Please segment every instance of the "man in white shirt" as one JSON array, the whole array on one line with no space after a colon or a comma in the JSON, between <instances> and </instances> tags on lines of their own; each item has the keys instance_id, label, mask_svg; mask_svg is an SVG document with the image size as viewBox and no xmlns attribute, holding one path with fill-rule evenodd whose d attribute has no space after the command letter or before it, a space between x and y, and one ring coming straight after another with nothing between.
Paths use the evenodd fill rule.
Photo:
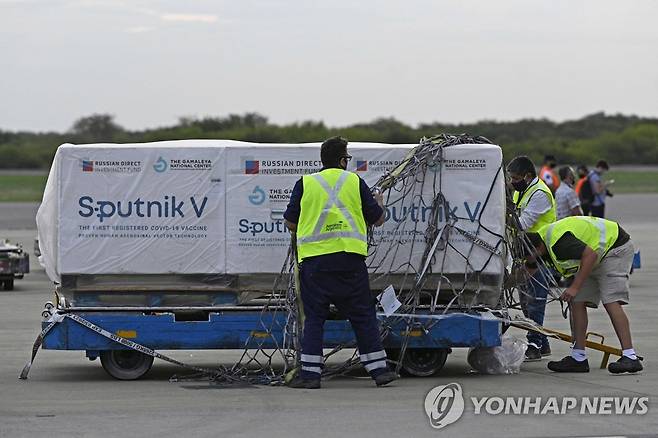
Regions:
<instances>
[{"instance_id":1,"label":"man in white shirt","mask_svg":"<svg viewBox=\"0 0 658 438\"><path fill-rule=\"evenodd\" d=\"M559 175L562 183L556 191L555 195L557 219L559 220L569 216L579 216L583 215L579 198L573 188L575 178L573 170L568 165L559 169Z\"/></svg>"},{"instance_id":2,"label":"man in white shirt","mask_svg":"<svg viewBox=\"0 0 658 438\"><path fill-rule=\"evenodd\" d=\"M507 166L510 185L514 188L513 198L518 214L521 230L528 232L537 232L541 227L556 222L556 210L554 197L549 187L538 176L533 162L526 156L517 156ZM528 285L528 291L520 296L524 314L539 325L543 325L548 287L548 282L541 271L537 269ZM546 336L535 332L528 332L528 347L526 351L526 361L541 360L542 355L551 355L550 345Z\"/></svg>"}]
</instances>

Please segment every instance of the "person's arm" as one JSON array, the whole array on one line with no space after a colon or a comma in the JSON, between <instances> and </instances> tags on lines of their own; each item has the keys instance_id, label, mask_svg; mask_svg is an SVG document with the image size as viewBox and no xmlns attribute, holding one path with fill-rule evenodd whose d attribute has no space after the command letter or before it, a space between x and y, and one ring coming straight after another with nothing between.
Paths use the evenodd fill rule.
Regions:
<instances>
[{"instance_id":1,"label":"person's arm","mask_svg":"<svg viewBox=\"0 0 658 438\"><path fill-rule=\"evenodd\" d=\"M600 195L605 193L606 189L606 186L602 183L599 175L595 173L593 173L591 177L590 175L590 180L594 194Z\"/></svg>"},{"instance_id":2,"label":"person's arm","mask_svg":"<svg viewBox=\"0 0 658 438\"><path fill-rule=\"evenodd\" d=\"M284 216L284 223L287 228L292 232L296 232L297 228L297 224L301 213L301 200L303 193L303 181L301 177L296 183L291 194L289 202L283 216Z\"/></svg>"},{"instance_id":3,"label":"person's arm","mask_svg":"<svg viewBox=\"0 0 658 438\"><path fill-rule=\"evenodd\" d=\"M580 201L575 191L570 190L569 193L568 200L570 211L570 215L573 216L579 216L583 215L583 212L581 206Z\"/></svg>"},{"instance_id":4,"label":"person's arm","mask_svg":"<svg viewBox=\"0 0 658 438\"><path fill-rule=\"evenodd\" d=\"M535 224L540 216L550 210L551 204L546 193L538 190L531 197L527 205L522 211L519 217L519 220L522 230L527 230Z\"/></svg>"},{"instance_id":5,"label":"person's arm","mask_svg":"<svg viewBox=\"0 0 658 438\"><path fill-rule=\"evenodd\" d=\"M579 268L573 282L563 293L560 297L562 301L571 302L581 289L584 283L589 276L595 265L597 260L597 254L590 247L586 246L581 256Z\"/></svg>"},{"instance_id":6,"label":"person's arm","mask_svg":"<svg viewBox=\"0 0 658 438\"><path fill-rule=\"evenodd\" d=\"M297 223L295 223L291 222L286 219L284 219L284 223L287 228L292 232L296 232L297 228Z\"/></svg>"},{"instance_id":7,"label":"person's arm","mask_svg":"<svg viewBox=\"0 0 658 438\"><path fill-rule=\"evenodd\" d=\"M369 224L377 227L382 225L385 221L385 211L383 207L383 197L381 193L377 193L374 195L363 179L360 178L360 194L362 205L362 210L365 221Z\"/></svg>"},{"instance_id":8,"label":"person's arm","mask_svg":"<svg viewBox=\"0 0 658 438\"><path fill-rule=\"evenodd\" d=\"M384 224L385 220L385 214L383 206L383 195L381 192L377 191L373 196L377 203L380 207L382 209L382 213L377 221L373 223L373 226L378 227Z\"/></svg>"},{"instance_id":9,"label":"person's arm","mask_svg":"<svg viewBox=\"0 0 658 438\"><path fill-rule=\"evenodd\" d=\"M557 260L580 260L580 265L573 282L570 287L563 292L560 299L566 302L570 302L577 294L590 274L597 261L597 254L588 246L583 242L577 238L570 232L566 232L556 243L552 245L553 254Z\"/></svg>"}]
</instances>

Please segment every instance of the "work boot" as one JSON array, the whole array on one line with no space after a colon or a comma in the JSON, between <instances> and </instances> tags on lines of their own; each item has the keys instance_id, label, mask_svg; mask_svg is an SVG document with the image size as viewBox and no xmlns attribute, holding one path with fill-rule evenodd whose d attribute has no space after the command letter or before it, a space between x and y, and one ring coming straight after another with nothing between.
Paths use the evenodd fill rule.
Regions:
<instances>
[{"instance_id":1,"label":"work boot","mask_svg":"<svg viewBox=\"0 0 658 438\"><path fill-rule=\"evenodd\" d=\"M286 385L291 388L302 389L317 389L321 388L321 384L320 379L304 379L299 376L296 376Z\"/></svg>"},{"instance_id":2,"label":"work boot","mask_svg":"<svg viewBox=\"0 0 658 438\"><path fill-rule=\"evenodd\" d=\"M379 387L384 386L392 382L398 378L397 374L393 371L389 371L391 370L385 372L374 377L375 382L378 388Z\"/></svg>"},{"instance_id":3,"label":"work boot","mask_svg":"<svg viewBox=\"0 0 658 438\"><path fill-rule=\"evenodd\" d=\"M632 359L626 356L622 356L620 359L615 362L610 363L608 366L608 371L614 374L627 373L634 373L643 370L643 367L639 358L636 359Z\"/></svg>"},{"instance_id":4,"label":"work boot","mask_svg":"<svg viewBox=\"0 0 658 438\"><path fill-rule=\"evenodd\" d=\"M589 372L589 367L588 360L578 361L571 356L567 356L559 361L552 361L548 362L547 366L549 370L556 372Z\"/></svg>"},{"instance_id":5,"label":"work boot","mask_svg":"<svg viewBox=\"0 0 658 438\"><path fill-rule=\"evenodd\" d=\"M537 361L541 360L542 355L539 348L532 344L528 344L525 354L525 362Z\"/></svg>"},{"instance_id":6,"label":"work boot","mask_svg":"<svg viewBox=\"0 0 658 438\"><path fill-rule=\"evenodd\" d=\"M549 356L552 354L550 346L548 343L547 343L542 346L540 351L542 357Z\"/></svg>"}]
</instances>

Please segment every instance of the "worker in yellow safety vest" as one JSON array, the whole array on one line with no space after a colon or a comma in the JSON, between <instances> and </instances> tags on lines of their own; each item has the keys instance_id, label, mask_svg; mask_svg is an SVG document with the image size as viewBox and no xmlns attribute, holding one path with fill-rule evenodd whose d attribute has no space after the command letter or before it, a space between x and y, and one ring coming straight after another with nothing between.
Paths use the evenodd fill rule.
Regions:
<instances>
[{"instance_id":1,"label":"worker in yellow safety vest","mask_svg":"<svg viewBox=\"0 0 658 438\"><path fill-rule=\"evenodd\" d=\"M513 195L513 201L517 210L521 229L527 232L537 231L541 227L556 221L556 204L552 192L537 175L534 164L527 156L517 156L508 164L507 169L510 184L514 190ZM538 324L543 325L549 283L543 272L537 270L527 285L528 287L527 293L522 293L520 297L523 311L526 316ZM534 332L527 332L528 347L526 351L526 361L536 361L551 354L550 345L547 336Z\"/></svg>"},{"instance_id":2,"label":"worker in yellow safety vest","mask_svg":"<svg viewBox=\"0 0 658 438\"><path fill-rule=\"evenodd\" d=\"M374 299L370 292L368 272L365 262L367 254L367 224L381 226L385 219L381 194L373 195L367 185L357 174L346 170L352 157L347 153L347 141L340 137L332 137L322 144L320 153L323 167L319 172L304 176L297 181L293 190L284 216L286 225L296 236L301 295L305 317L302 341L301 372L289 383L290 387L311 389L320 388L320 380L323 367L323 325L329 314L330 303L349 319L356 335L361 362L378 386L386 385L397 378L396 374L387 367L387 357L381 342Z\"/></svg>"},{"instance_id":3,"label":"worker in yellow safety vest","mask_svg":"<svg viewBox=\"0 0 658 438\"><path fill-rule=\"evenodd\" d=\"M527 234L536 252L535 257L541 257L552 264L559 273L566 277L574 277L573 282L561 295L561 299L570 304L575 342L570 355L561 360L548 363L548 369L557 372L588 372L589 368L585 348L588 320L586 307L596 307L602 302L610 318L620 342L623 354L617 362L609 363L608 370L615 374L641 371L643 367L633 348L629 321L622 307L629 302L629 278L634 256L634 246L629 235L618 223L600 218L580 216L572 216L544 226L534 233Z\"/></svg>"}]
</instances>

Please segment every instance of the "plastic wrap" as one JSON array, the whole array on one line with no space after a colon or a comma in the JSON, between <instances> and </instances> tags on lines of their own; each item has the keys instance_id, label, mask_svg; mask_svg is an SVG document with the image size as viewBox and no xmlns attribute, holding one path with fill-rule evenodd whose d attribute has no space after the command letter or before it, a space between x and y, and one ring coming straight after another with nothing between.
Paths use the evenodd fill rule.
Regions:
<instances>
[{"instance_id":1,"label":"plastic wrap","mask_svg":"<svg viewBox=\"0 0 658 438\"><path fill-rule=\"evenodd\" d=\"M478 347L470 349L467 358L469 365L482 374L518 374L525 357L525 352L527 348L527 343L508 334L502 335L501 346L491 347Z\"/></svg>"},{"instance_id":2,"label":"plastic wrap","mask_svg":"<svg viewBox=\"0 0 658 438\"><path fill-rule=\"evenodd\" d=\"M320 170L319 143L289 145L283 144L256 144L222 140L182 140L140 144L61 145L56 153L37 218L42 263L51 279L59 282L62 275L132 274L276 274L280 272L290 240L282 218L295 182L303 175ZM442 189L453 211L459 216L460 227L493 244L504 231L504 182L499 171L502 161L500 147L493 145L462 145L446 149L445 159L435 171L445 173L447 183ZM384 173L397 165L414 145L392 145L354 142L347 147L353 158L348 167L371 185ZM397 240L391 231L404 214L391 204L386 211L387 223L375 232ZM424 245L422 233L400 241L399 258L406 259L413 246L419 251ZM468 261L474 269L479 269L491 255L486 249L474 247ZM464 273L464 259L448 255L445 272ZM451 238L452 248L470 248L472 241L455 233ZM502 259L489 263L484 271L503 276ZM427 218L420 206L404 220L424 222ZM480 217L486 231L468 218Z\"/></svg>"}]
</instances>

